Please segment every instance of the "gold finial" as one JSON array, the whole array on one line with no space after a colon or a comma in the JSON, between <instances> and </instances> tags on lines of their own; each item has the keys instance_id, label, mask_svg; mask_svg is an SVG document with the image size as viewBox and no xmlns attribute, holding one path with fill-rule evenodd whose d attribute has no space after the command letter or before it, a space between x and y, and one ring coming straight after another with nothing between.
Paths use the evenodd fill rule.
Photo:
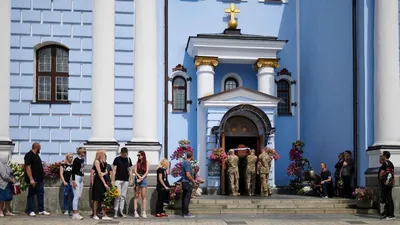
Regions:
<instances>
[{"instance_id":1,"label":"gold finial","mask_svg":"<svg viewBox=\"0 0 400 225\"><path fill-rule=\"evenodd\" d=\"M238 23L236 19L235 20L235 15L236 13L240 13L240 9L235 8L235 4L231 2L230 7L231 8L225 9L225 12L230 14L230 19L228 23L228 29L236 29L238 25Z\"/></svg>"}]
</instances>

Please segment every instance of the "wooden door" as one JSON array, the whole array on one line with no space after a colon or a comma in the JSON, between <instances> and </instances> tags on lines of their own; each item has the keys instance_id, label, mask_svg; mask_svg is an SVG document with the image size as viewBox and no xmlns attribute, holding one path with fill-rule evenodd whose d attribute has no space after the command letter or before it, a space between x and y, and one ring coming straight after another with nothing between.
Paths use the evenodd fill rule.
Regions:
<instances>
[{"instance_id":1,"label":"wooden door","mask_svg":"<svg viewBox=\"0 0 400 225\"><path fill-rule=\"evenodd\" d=\"M226 162L224 159L222 162L221 174L220 175L221 179L220 184L220 190L222 195L224 195L226 194L225 189L226 173ZM223 133L221 139L222 148L225 152L225 136Z\"/></svg>"}]
</instances>

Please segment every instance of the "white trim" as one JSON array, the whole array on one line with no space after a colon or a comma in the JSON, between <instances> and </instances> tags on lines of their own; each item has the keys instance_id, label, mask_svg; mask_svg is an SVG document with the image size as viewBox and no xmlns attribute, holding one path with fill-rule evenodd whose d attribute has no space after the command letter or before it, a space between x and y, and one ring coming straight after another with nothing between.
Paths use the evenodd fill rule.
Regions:
<instances>
[{"instance_id":1,"label":"white trim","mask_svg":"<svg viewBox=\"0 0 400 225\"><path fill-rule=\"evenodd\" d=\"M274 3L279 4L279 2L272 2L269 0L259 0L259 2L264 3ZM288 3L289 0L281 0L281 3Z\"/></svg>"},{"instance_id":2,"label":"white trim","mask_svg":"<svg viewBox=\"0 0 400 225\"><path fill-rule=\"evenodd\" d=\"M180 76L185 78L186 82L186 101L189 101L190 99L190 87L191 81L189 81L187 80L191 77L185 72L181 71L175 71L168 77L170 78L168 81L168 101L172 101L172 81L175 77ZM172 104L168 104L168 108L169 112L179 112L173 110ZM186 103L186 112L190 112L190 104L188 103ZM184 112L183 112L181 113L186 113Z\"/></svg>"},{"instance_id":3,"label":"white trim","mask_svg":"<svg viewBox=\"0 0 400 225\"><path fill-rule=\"evenodd\" d=\"M291 104L295 98L294 99L295 86L292 82L294 81L292 77L287 75L280 75L276 78L276 82L279 82L280 80L284 80L288 82L290 87L290 108L291 112L289 112L293 115L295 115L295 111L296 107Z\"/></svg>"},{"instance_id":4,"label":"white trim","mask_svg":"<svg viewBox=\"0 0 400 225\"><path fill-rule=\"evenodd\" d=\"M193 58L199 55L206 57L218 57L219 63L246 64L253 64L258 58L264 58L277 59L277 53L282 50L286 43L286 41L274 40L244 40L221 38L210 38L194 37L190 37L188 44L187 53Z\"/></svg>"},{"instance_id":5,"label":"white trim","mask_svg":"<svg viewBox=\"0 0 400 225\"><path fill-rule=\"evenodd\" d=\"M236 73L228 73L224 75L221 81L221 92L225 91L225 83L226 79L231 78L235 79L238 83L238 87L244 86L243 85L243 81L241 77Z\"/></svg>"},{"instance_id":6,"label":"white trim","mask_svg":"<svg viewBox=\"0 0 400 225\"><path fill-rule=\"evenodd\" d=\"M204 104L204 107L233 107L238 105L239 104L245 104L252 105L256 107L263 108L276 108L278 103L276 103L265 101L242 101L239 103L236 101L206 101L202 104Z\"/></svg>"},{"instance_id":7,"label":"white trim","mask_svg":"<svg viewBox=\"0 0 400 225\"><path fill-rule=\"evenodd\" d=\"M300 67L300 18L300 4L299 0L296 0L296 73L297 83L296 87L297 89L297 108L300 109L300 79L300 72L301 74ZM297 139L301 141L301 125L300 114L301 110L297 110Z\"/></svg>"},{"instance_id":8,"label":"white trim","mask_svg":"<svg viewBox=\"0 0 400 225\"><path fill-rule=\"evenodd\" d=\"M61 43L53 41L47 41L39 43L33 47L33 55L34 53L33 62L33 95L32 102L36 102L37 101L36 96L36 90L37 92L36 83L37 73L36 69L37 59L37 51L41 48L48 46L53 45L59 46L67 49L68 51L68 57L70 56L69 52L70 50L71 49L67 46ZM69 64L70 58L68 61L68 79L69 77ZM68 87L69 89L69 84Z\"/></svg>"}]
</instances>

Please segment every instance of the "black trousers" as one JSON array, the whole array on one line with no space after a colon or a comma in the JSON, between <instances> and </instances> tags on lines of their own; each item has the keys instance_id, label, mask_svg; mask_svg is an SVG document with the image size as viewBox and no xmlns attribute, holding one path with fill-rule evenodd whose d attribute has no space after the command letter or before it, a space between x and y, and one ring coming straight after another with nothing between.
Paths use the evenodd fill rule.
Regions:
<instances>
[{"instance_id":1,"label":"black trousers","mask_svg":"<svg viewBox=\"0 0 400 225\"><path fill-rule=\"evenodd\" d=\"M163 209L164 203L166 200L169 194L169 191L168 191L164 189L165 190L158 190L158 193L156 205L156 214L159 214L164 213Z\"/></svg>"},{"instance_id":2,"label":"black trousers","mask_svg":"<svg viewBox=\"0 0 400 225\"><path fill-rule=\"evenodd\" d=\"M342 176L343 182L343 196L346 198L352 198L352 189L351 185L352 181L352 176Z\"/></svg>"},{"instance_id":3,"label":"black trousers","mask_svg":"<svg viewBox=\"0 0 400 225\"><path fill-rule=\"evenodd\" d=\"M182 192L183 190L182 197L182 215L188 215L189 213L189 206L192 194L193 188L193 184L192 184L188 182L183 182L182 185Z\"/></svg>"},{"instance_id":4,"label":"black trousers","mask_svg":"<svg viewBox=\"0 0 400 225\"><path fill-rule=\"evenodd\" d=\"M388 217L394 217L394 204L392 196L392 191L393 187L383 186L385 187L381 187L381 203L385 204L384 213Z\"/></svg>"}]
</instances>

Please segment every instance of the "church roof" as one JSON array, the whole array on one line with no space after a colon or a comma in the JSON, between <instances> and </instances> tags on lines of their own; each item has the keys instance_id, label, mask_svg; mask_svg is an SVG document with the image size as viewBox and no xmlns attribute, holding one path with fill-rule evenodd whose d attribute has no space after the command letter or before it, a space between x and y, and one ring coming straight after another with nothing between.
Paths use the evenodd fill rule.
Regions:
<instances>
[{"instance_id":1,"label":"church roof","mask_svg":"<svg viewBox=\"0 0 400 225\"><path fill-rule=\"evenodd\" d=\"M211 95L206 96L198 99L199 102L206 101L210 99L213 99L224 96L225 95L230 95L236 92L245 92L253 94L259 96L264 97L275 100L277 102L283 101L281 100L283 99L267 94L248 88L241 86L243 87L240 87L221 92Z\"/></svg>"}]
</instances>

